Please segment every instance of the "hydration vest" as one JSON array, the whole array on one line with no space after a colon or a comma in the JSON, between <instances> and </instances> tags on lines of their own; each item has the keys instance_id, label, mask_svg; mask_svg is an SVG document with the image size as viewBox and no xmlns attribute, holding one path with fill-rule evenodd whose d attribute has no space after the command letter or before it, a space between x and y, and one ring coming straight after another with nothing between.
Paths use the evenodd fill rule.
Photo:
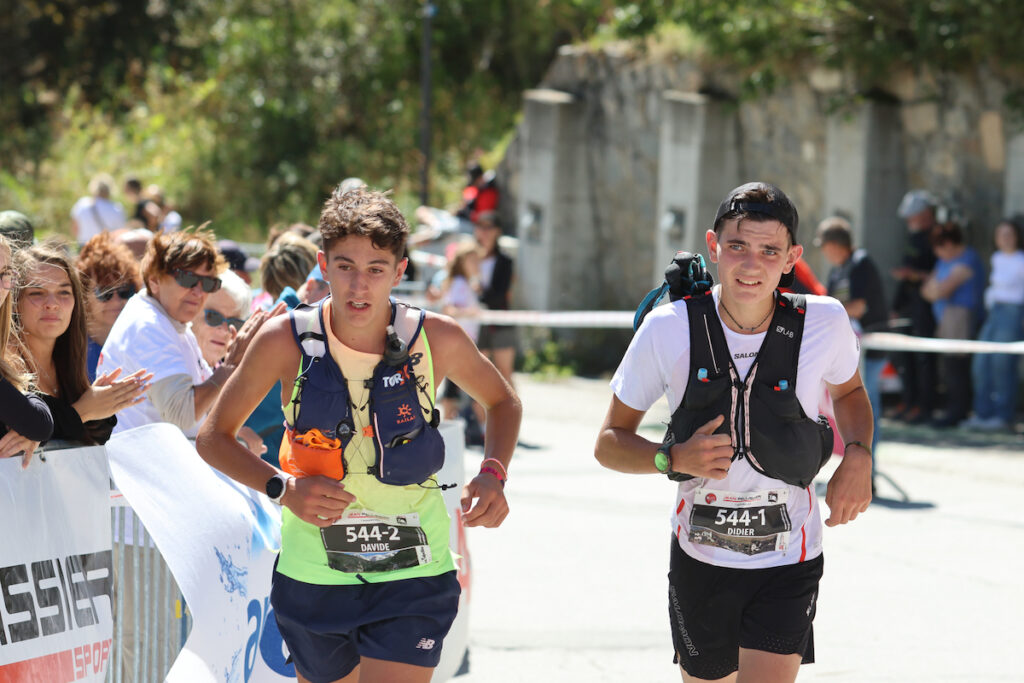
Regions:
<instances>
[{"instance_id":1,"label":"hydration vest","mask_svg":"<svg viewBox=\"0 0 1024 683\"><path fill-rule=\"evenodd\" d=\"M413 370L421 359L419 354L411 356L408 351L422 332L425 311L392 300L385 353L367 380L369 423L363 430L363 436L371 438L375 448L375 463L366 471L385 484L403 486L422 483L442 468L445 452L443 439L437 427L439 415L427 390L425 378ZM282 443L279 459L282 469L296 476L324 475L340 480L350 471L344 454L354 434L354 408L346 379L329 350L323 311L324 300L316 306L301 305L289 313L294 337L302 355L289 406L293 419ZM420 405L419 393L426 395L431 406L428 410Z\"/></svg>"},{"instance_id":2,"label":"hydration vest","mask_svg":"<svg viewBox=\"0 0 1024 683\"><path fill-rule=\"evenodd\" d=\"M812 420L806 416L796 394L797 373L806 302L805 295L779 294L770 325L760 349L745 378L741 379L732 360L711 292L685 297L690 331L690 370L685 395L672 415L664 445L684 442L700 427L719 415L727 417L715 433L731 435L734 451L733 460L745 457L757 472L794 486L807 487L832 454L833 432L824 415ZM678 475L676 479L692 479L691 475Z\"/></svg>"}]
</instances>

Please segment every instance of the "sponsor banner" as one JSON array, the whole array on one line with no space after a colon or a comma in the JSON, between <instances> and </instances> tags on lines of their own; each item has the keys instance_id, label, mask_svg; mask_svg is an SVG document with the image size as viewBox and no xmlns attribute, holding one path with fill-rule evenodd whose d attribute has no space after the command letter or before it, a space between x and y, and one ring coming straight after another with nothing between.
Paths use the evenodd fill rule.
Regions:
<instances>
[{"instance_id":1,"label":"sponsor banner","mask_svg":"<svg viewBox=\"0 0 1024 683\"><path fill-rule=\"evenodd\" d=\"M107 449L115 485L138 515L173 573L193 618L193 628L166 681L242 683L294 680L294 667L286 662L287 655L269 603L271 572L280 544L280 511L269 500L210 468L178 428L165 424L154 424L119 433L108 442Z\"/></svg>"},{"instance_id":2,"label":"sponsor banner","mask_svg":"<svg viewBox=\"0 0 1024 683\"><path fill-rule=\"evenodd\" d=\"M45 463L37 454L27 469L22 470L22 458L0 459L0 518L5 520L0 557L0 681L45 681L52 683L106 680L112 642L112 605L113 585L108 472L106 457L102 446L49 452Z\"/></svg>"}]
</instances>

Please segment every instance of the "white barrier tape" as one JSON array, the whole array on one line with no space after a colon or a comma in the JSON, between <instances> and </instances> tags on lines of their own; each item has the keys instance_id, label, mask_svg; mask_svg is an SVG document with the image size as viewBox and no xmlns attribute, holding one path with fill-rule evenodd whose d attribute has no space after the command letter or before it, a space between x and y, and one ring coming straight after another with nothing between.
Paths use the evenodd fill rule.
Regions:
<instances>
[{"instance_id":1,"label":"white barrier tape","mask_svg":"<svg viewBox=\"0 0 1024 683\"><path fill-rule=\"evenodd\" d=\"M559 328L591 328L632 329L634 311L571 311L481 310L476 316L464 316L481 324L515 326L529 326ZM925 338L893 333L866 333L861 340L862 346L871 350L913 351L935 353L994 353L1024 355L1024 342L995 342Z\"/></svg>"}]
</instances>

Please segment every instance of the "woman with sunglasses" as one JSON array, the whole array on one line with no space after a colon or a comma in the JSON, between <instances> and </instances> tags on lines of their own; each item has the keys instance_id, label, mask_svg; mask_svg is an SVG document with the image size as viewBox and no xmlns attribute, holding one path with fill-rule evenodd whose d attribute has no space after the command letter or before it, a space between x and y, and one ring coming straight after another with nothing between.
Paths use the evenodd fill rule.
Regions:
<instances>
[{"instance_id":1,"label":"woman with sunglasses","mask_svg":"<svg viewBox=\"0 0 1024 683\"><path fill-rule=\"evenodd\" d=\"M213 370L204 358L190 324L205 309L209 295L222 288L221 274L227 267L217 249L212 231L201 228L158 234L150 241L142 262L142 279L146 287L129 300L114 324L104 344L97 373L122 366L128 373L144 366L154 374L152 386L145 401L121 411L115 433L154 422L166 422L177 425L189 438L194 437L204 416L242 356L252 337L270 314L261 312L252 316L238 331L227 345L222 364Z\"/></svg>"},{"instance_id":2,"label":"woman with sunglasses","mask_svg":"<svg viewBox=\"0 0 1024 683\"><path fill-rule=\"evenodd\" d=\"M118 316L132 296L143 287L137 260L128 247L115 241L107 232L89 239L77 256L76 266L86 292L88 341L87 354L87 368L90 381L94 381L101 348Z\"/></svg>"},{"instance_id":3,"label":"woman with sunglasses","mask_svg":"<svg viewBox=\"0 0 1024 683\"><path fill-rule=\"evenodd\" d=\"M82 284L62 244L50 243L21 249L16 255L16 263L24 278L17 291L16 306L21 335L19 350L25 363L35 376L35 385L53 415L54 425L53 438L92 444L101 444L107 441L116 422L115 412L141 401L151 376L143 368L119 379L120 369L114 369L90 384L87 377L85 360L87 342L85 300Z\"/></svg>"},{"instance_id":4,"label":"woman with sunglasses","mask_svg":"<svg viewBox=\"0 0 1024 683\"><path fill-rule=\"evenodd\" d=\"M17 281L12 261L12 250L6 239L0 234L0 458L24 454L23 467L27 466L39 442L49 439L53 429L53 421L48 407L39 397L31 394L26 395L30 377L21 359L11 352L13 299L11 292Z\"/></svg>"}]
</instances>

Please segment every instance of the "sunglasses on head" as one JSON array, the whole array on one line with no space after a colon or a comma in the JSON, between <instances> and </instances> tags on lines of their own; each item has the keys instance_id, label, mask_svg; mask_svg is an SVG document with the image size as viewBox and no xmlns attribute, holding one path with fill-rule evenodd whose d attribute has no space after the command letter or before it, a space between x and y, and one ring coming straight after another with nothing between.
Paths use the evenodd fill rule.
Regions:
<instances>
[{"instance_id":1,"label":"sunglasses on head","mask_svg":"<svg viewBox=\"0 0 1024 683\"><path fill-rule=\"evenodd\" d=\"M107 302L116 294L123 300L129 300L137 291L133 284L125 284L116 288L95 288L94 293L98 300L102 302Z\"/></svg>"},{"instance_id":2,"label":"sunglasses on head","mask_svg":"<svg viewBox=\"0 0 1024 683\"><path fill-rule=\"evenodd\" d=\"M217 291L221 288L222 282L218 277L200 275L188 270L178 269L173 270L173 276L177 284L187 289L190 289L201 283L202 290L207 293L212 293Z\"/></svg>"},{"instance_id":3,"label":"sunglasses on head","mask_svg":"<svg viewBox=\"0 0 1024 683\"><path fill-rule=\"evenodd\" d=\"M225 323L238 329L245 323L244 319L233 317L228 317L213 309L204 309L204 320L207 325L211 327L217 327Z\"/></svg>"}]
</instances>

